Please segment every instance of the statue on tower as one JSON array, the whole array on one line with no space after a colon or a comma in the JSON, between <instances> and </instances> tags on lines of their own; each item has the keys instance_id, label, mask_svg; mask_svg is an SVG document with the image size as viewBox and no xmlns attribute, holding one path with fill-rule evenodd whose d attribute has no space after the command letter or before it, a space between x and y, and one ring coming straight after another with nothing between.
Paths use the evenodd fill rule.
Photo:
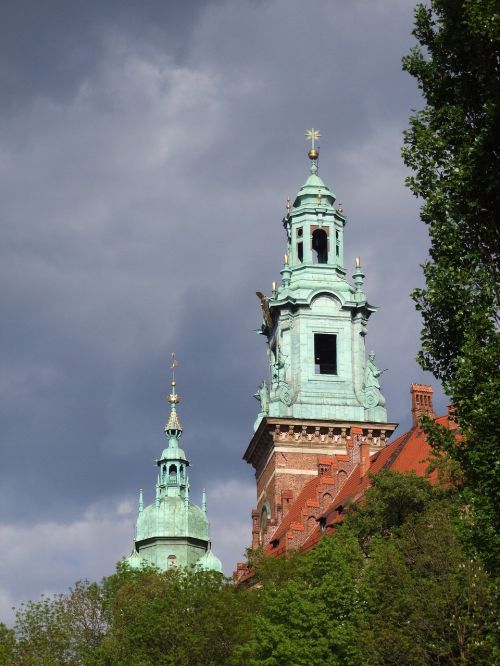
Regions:
<instances>
[{"instance_id":1,"label":"statue on tower","mask_svg":"<svg viewBox=\"0 0 500 666\"><path fill-rule=\"evenodd\" d=\"M254 431L256 431L262 419L269 414L269 407L270 399L269 390L264 379L259 386L256 392L253 396L260 402L260 410L257 416L257 418L254 424Z\"/></svg>"},{"instance_id":2,"label":"statue on tower","mask_svg":"<svg viewBox=\"0 0 500 666\"><path fill-rule=\"evenodd\" d=\"M269 411L269 390L264 379L259 386L256 392L253 397L254 397L260 401L261 407L260 413L263 415L267 415Z\"/></svg>"},{"instance_id":3,"label":"statue on tower","mask_svg":"<svg viewBox=\"0 0 500 666\"><path fill-rule=\"evenodd\" d=\"M380 389L380 384L378 379L385 370L379 370L374 362L375 354L372 350L368 356L365 368L365 374L363 392L363 403L366 409L385 405L385 399L382 395Z\"/></svg>"}]
</instances>

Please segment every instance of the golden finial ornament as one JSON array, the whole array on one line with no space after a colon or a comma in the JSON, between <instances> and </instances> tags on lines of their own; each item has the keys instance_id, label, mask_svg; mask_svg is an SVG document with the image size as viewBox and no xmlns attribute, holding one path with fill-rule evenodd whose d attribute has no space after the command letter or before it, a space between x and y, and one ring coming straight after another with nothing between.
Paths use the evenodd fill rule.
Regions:
<instances>
[{"instance_id":1,"label":"golden finial ornament","mask_svg":"<svg viewBox=\"0 0 500 666\"><path fill-rule=\"evenodd\" d=\"M286 209L288 214L290 213L291 207L291 202L289 197L288 196L286 203Z\"/></svg>"},{"instance_id":2,"label":"golden finial ornament","mask_svg":"<svg viewBox=\"0 0 500 666\"><path fill-rule=\"evenodd\" d=\"M360 269L361 259L358 255L355 259L355 267Z\"/></svg>"},{"instance_id":3,"label":"golden finial ornament","mask_svg":"<svg viewBox=\"0 0 500 666\"><path fill-rule=\"evenodd\" d=\"M284 254L284 261L285 265L288 265L288 254Z\"/></svg>"},{"instance_id":4,"label":"golden finial ornament","mask_svg":"<svg viewBox=\"0 0 500 666\"><path fill-rule=\"evenodd\" d=\"M177 404L180 402L180 398L176 392L175 369L178 365L175 353L171 353L171 365L170 365L172 372L172 382L171 380L172 391L169 395L167 400L170 404Z\"/></svg>"},{"instance_id":5,"label":"golden finial ornament","mask_svg":"<svg viewBox=\"0 0 500 666\"><path fill-rule=\"evenodd\" d=\"M318 205L321 205L322 195L321 191L319 190L318 189L317 197Z\"/></svg>"},{"instance_id":6,"label":"golden finial ornament","mask_svg":"<svg viewBox=\"0 0 500 666\"><path fill-rule=\"evenodd\" d=\"M308 153L308 157L313 161L318 159L319 152L315 145L315 141L317 141L321 136L320 131L313 128L309 129L311 130L306 130L305 135L307 139L311 141L311 147Z\"/></svg>"},{"instance_id":7,"label":"golden finial ornament","mask_svg":"<svg viewBox=\"0 0 500 666\"><path fill-rule=\"evenodd\" d=\"M343 212L343 207L341 202L340 201L337 207L337 212L341 214L343 214L344 210Z\"/></svg>"}]
</instances>

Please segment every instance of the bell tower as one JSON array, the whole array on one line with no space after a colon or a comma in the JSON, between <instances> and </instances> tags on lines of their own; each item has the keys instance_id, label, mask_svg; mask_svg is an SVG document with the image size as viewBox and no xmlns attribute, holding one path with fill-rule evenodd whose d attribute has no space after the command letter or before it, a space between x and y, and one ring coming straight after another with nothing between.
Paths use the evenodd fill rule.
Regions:
<instances>
[{"instance_id":1,"label":"bell tower","mask_svg":"<svg viewBox=\"0 0 500 666\"><path fill-rule=\"evenodd\" d=\"M342 206L336 204L336 196L318 175L318 130L312 129L305 133L311 144L308 154L310 174L292 202L288 199L283 224L288 245L281 271L282 285L274 283L270 297L258 292L263 314L261 332L266 341L270 377L262 382L256 394L261 406L254 428L255 433L243 458L256 469L257 489L257 508L253 515L254 546L264 542L286 513L286 507L311 477L319 474L320 458L337 455L346 458L338 485L348 473L348 458L353 465L359 453L353 450L351 430L355 429L356 437L369 438L372 453L383 444L396 425L387 423L387 412L379 381L382 372L376 366L374 352L366 356L365 339L369 317L378 309L369 303L364 288L364 275L359 257L355 261L352 284L347 280L344 259L344 233L346 218Z\"/></svg>"}]
</instances>

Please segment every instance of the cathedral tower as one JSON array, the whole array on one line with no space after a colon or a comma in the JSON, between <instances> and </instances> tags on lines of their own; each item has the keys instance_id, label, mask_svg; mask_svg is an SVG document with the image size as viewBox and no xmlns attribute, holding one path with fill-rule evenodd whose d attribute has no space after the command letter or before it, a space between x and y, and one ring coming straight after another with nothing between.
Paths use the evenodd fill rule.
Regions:
<instances>
[{"instance_id":1,"label":"cathedral tower","mask_svg":"<svg viewBox=\"0 0 500 666\"><path fill-rule=\"evenodd\" d=\"M203 493L201 509L190 500L188 470L190 463L184 451L178 446L183 430L178 416L176 407L180 401L176 388L175 373L176 362L173 354L171 389L168 399L171 407L168 421L164 428L167 444L156 463L158 470L154 502L148 506L144 507L142 490L140 491L136 532L133 552L126 562L133 567L139 567L146 563L164 570L172 566L184 566L195 565L201 568L221 571L221 564L217 557L211 552L205 490Z\"/></svg>"},{"instance_id":2,"label":"cathedral tower","mask_svg":"<svg viewBox=\"0 0 500 666\"><path fill-rule=\"evenodd\" d=\"M261 406L254 428L255 433L243 458L255 467L257 483L257 507L253 514L253 547L267 542L306 483L314 476L322 475L333 482L327 496L338 491L352 467L359 459L362 441L374 453L397 426L388 422L385 401L380 389L379 378L382 373L376 366L373 351L366 356L365 343L368 319L377 308L369 304L364 289L364 277L360 259L356 258L352 284L347 280L344 262L344 229L347 221L341 205L335 206L336 197L318 175L318 130L305 132L312 145L309 151L310 174L292 202L287 201L287 212L283 220L287 241L287 249L281 271L282 285L273 287L270 297L258 292L263 314L261 333L266 338L269 364L269 379L262 382L256 394Z\"/></svg>"}]
</instances>

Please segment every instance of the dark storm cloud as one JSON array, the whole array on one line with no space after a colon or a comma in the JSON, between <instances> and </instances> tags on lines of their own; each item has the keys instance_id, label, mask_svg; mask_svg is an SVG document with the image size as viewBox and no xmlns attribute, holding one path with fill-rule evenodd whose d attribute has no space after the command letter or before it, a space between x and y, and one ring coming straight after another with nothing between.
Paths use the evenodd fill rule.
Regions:
<instances>
[{"instance_id":1,"label":"dark storm cloud","mask_svg":"<svg viewBox=\"0 0 500 666\"><path fill-rule=\"evenodd\" d=\"M400 70L400 56L410 49L411 3L393 0L307 3L276 0L272 2L136 3L3 3L0 13L5 34L0 72L8 98L0 117L0 192L2 231L0 258L2 329L0 520L19 567L37 561L23 587L0 579L0 606L44 590L60 590L79 577L108 574L114 561L129 550L138 487L151 501L155 477L154 460L163 449L170 351L178 352L184 446L193 463L191 479L195 499L207 485L215 549L229 572L248 541L253 492L252 470L240 459L251 436L257 404L251 396L266 371L265 341L254 332L261 322L255 290L267 291L278 278L285 241L281 224L286 196L293 196L308 175L303 130L312 125L322 128L321 174L343 203L348 216L345 260L349 268L361 254L370 301L382 308L370 321L367 345L375 349L379 366L389 368L383 382L390 418L408 426L410 381L426 380L415 364L419 323L408 294L421 280L418 265L425 259L427 242L415 202L404 188L399 148L410 108L420 104L414 85ZM53 559L61 563L59 576L46 572Z\"/></svg>"},{"instance_id":2,"label":"dark storm cloud","mask_svg":"<svg viewBox=\"0 0 500 666\"><path fill-rule=\"evenodd\" d=\"M127 39L143 50L156 43L168 43L170 52L178 59L182 59L183 45L198 14L205 4L199 0L184 0L180 2L165 2L161 0L143 0L139 3L132 0L87 0L83 2L70 2L64 0L5 0L0 5L0 98L2 105L17 107L34 95L64 96L71 95L79 85L81 78L93 73L102 56L102 38L107 31L121 31L127 35Z\"/></svg>"}]
</instances>

